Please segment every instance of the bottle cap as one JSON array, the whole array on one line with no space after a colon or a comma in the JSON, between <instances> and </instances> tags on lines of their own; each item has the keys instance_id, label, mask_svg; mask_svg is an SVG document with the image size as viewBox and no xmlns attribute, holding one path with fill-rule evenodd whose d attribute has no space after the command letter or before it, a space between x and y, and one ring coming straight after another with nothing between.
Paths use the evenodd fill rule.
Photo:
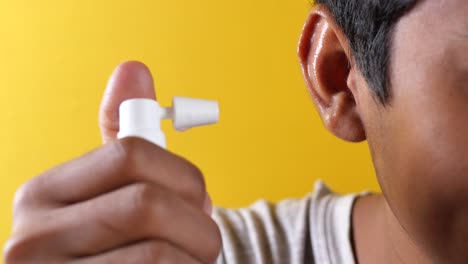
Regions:
<instances>
[{"instance_id":1,"label":"bottle cap","mask_svg":"<svg viewBox=\"0 0 468 264\"><path fill-rule=\"evenodd\" d=\"M166 142L164 132L162 134L160 122L164 115L166 109L161 107L157 101L149 99L132 99L124 101L120 106L119 113L120 114L119 121L120 130L118 134L118 138L133 137L139 137L154 143L164 148L166 147Z\"/></svg>"}]
</instances>

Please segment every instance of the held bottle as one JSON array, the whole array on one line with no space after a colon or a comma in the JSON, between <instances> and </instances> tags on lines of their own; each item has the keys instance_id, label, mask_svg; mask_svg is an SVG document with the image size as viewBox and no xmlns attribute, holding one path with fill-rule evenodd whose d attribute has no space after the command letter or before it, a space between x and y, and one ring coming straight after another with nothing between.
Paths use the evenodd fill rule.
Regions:
<instances>
[{"instance_id":1,"label":"held bottle","mask_svg":"<svg viewBox=\"0 0 468 264\"><path fill-rule=\"evenodd\" d=\"M161 107L157 101L149 99L131 99L123 102L120 106L119 112L120 114L120 130L118 134L118 138L133 137L138 137L147 140L166 149L166 141L165 136L161 128L161 119L172 119L174 128L179 131L184 131L193 127L213 124L219 122L219 107L217 102L213 101L189 98L181 97L174 97L172 107L167 108Z\"/></svg>"}]
</instances>

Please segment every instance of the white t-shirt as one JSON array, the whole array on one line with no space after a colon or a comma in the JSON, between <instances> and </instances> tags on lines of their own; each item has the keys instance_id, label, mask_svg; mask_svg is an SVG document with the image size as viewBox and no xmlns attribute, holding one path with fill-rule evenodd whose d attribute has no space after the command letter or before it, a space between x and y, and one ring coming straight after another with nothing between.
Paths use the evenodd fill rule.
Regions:
<instances>
[{"instance_id":1,"label":"white t-shirt","mask_svg":"<svg viewBox=\"0 0 468 264\"><path fill-rule=\"evenodd\" d=\"M346 195L339 195L334 193L320 181L318 181L312 194L301 200L285 200L275 205L262 200L245 209L234 210L215 208L213 216L220 228L223 239L222 251L216 264L252 263L259 264L303 264L307 263L322 264L355 264L351 240L351 217L353 204L358 194Z\"/></svg>"}]
</instances>

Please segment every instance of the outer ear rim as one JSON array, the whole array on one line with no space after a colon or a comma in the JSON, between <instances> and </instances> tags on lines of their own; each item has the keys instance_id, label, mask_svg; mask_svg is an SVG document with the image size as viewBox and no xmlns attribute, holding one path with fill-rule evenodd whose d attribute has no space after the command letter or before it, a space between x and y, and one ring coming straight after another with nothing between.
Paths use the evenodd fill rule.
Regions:
<instances>
[{"instance_id":1,"label":"outer ear rim","mask_svg":"<svg viewBox=\"0 0 468 264\"><path fill-rule=\"evenodd\" d=\"M297 52L299 59L303 76L305 78L307 87L316 105L319 109L320 115L323 110L320 106L326 104L321 98L311 87L310 78L310 67L309 62L310 52L312 45L312 41L314 37L315 28L317 27L318 23L311 20L316 20L320 17L326 17L322 10L325 8L321 5L314 5L314 7L310 10L305 23L302 29L297 50Z\"/></svg>"},{"instance_id":2,"label":"outer ear rim","mask_svg":"<svg viewBox=\"0 0 468 264\"><path fill-rule=\"evenodd\" d=\"M297 53L301 64L306 63L307 63L309 53L308 50L310 50L311 43L311 39L313 34L312 32L313 32L312 28L315 27L316 23L312 23L311 20L315 18L314 12L317 7L312 7L314 8L310 11L305 23L301 31L301 34L299 40L299 44L297 49Z\"/></svg>"},{"instance_id":3,"label":"outer ear rim","mask_svg":"<svg viewBox=\"0 0 468 264\"><path fill-rule=\"evenodd\" d=\"M307 57L302 50L310 50L305 47L310 47L310 41L313 35L313 29L317 23L311 23L311 19L317 19L317 16L321 17L329 22L329 24L334 31L340 43L344 48L345 53L349 61L354 64L352 53L349 48L349 44L347 38L343 36L345 35L341 28L336 24L335 20L329 10L325 5L321 4L315 4L309 12L308 16L304 25L301 32L297 53L301 62L305 59L305 63L307 61Z\"/></svg>"}]
</instances>

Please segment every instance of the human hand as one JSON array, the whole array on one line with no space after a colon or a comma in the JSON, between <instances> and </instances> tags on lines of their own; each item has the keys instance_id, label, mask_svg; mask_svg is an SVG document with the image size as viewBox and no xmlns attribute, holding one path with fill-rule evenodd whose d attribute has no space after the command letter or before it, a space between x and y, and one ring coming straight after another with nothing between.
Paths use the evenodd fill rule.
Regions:
<instances>
[{"instance_id":1,"label":"human hand","mask_svg":"<svg viewBox=\"0 0 468 264\"><path fill-rule=\"evenodd\" d=\"M109 81L100 110L100 128L105 145L83 156L52 169L34 178L19 189L15 197L13 233L4 250L4 264L19 263L74 263L78 264L105 263L214 263L222 246L219 229L209 215L211 211L211 202L207 194L202 174L198 168L186 160L142 139L132 138L116 140L118 129L118 108L121 102L130 98L155 98L152 76L146 66L136 62L127 62L118 67Z\"/></svg>"}]
</instances>

